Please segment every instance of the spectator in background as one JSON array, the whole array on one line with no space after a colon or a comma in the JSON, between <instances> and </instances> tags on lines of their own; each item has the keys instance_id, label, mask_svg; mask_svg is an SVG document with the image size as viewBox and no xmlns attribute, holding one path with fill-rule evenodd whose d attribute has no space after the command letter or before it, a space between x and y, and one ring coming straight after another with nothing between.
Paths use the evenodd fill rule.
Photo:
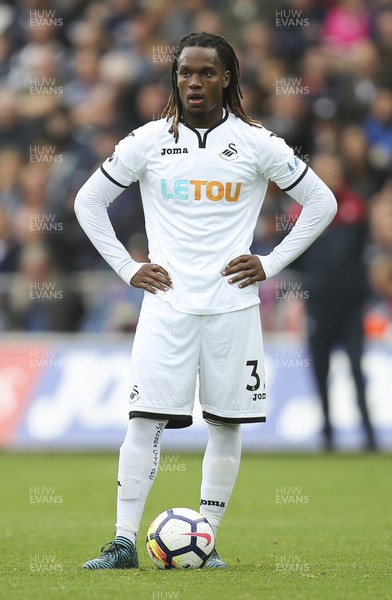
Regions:
<instances>
[{"instance_id":1,"label":"spectator in background","mask_svg":"<svg viewBox=\"0 0 392 600\"><path fill-rule=\"evenodd\" d=\"M288 144L294 149L294 152L302 158L309 154L312 142L310 130L306 125L309 118L308 104L304 96L292 94L285 92L285 88L291 89L294 84L282 84L277 84L275 94L271 94L269 102L270 114L263 119L264 126L273 131L279 136L284 138Z\"/></svg>"},{"instance_id":2,"label":"spectator in background","mask_svg":"<svg viewBox=\"0 0 392 600\"><path fill-rule=\"evenodd\" d=\"M20 260L20 272L15 279L11 291L11 328L33 332L42 331L77 331L80 327L83 311L83 305L79 292L73 288L71 282L63 277L62 273L57 270L52 262L48 251L44 245L39 242L30 242L24 246Z\"/></svg>"},{"instance_id":3,"label":"spectator in background","mask_svg":"<svg viewBox=\"0 0 392 600\"><path fill-rule=\"evenodd\" d=\"M369 157L369 151L365 135L363 129L358 125L352 124L345 127L340 133L338 142L341 152L341 162L347 184L350 189L367 200L379 189L383 178L382 174L372 164Z\"/></svg>"},{"instance_id":4,"label":"spectator in background","mask_svg":"<svg viewBox=\"0 0 392 600\"><path fill-rule=\"evenodd\" d=\"M375 294L371 306L368 310L365 321L365 330L369 339L378 340L385 340L392 341L392 253L380 252L371 259L369 265L369 275L370 283Z\"/></svg>"},{"instance_id":5,"label":"spectator in background","mask_svg":"<svg viewBox=\"0 0 392 600\"><path fill-rule=\"evenodd\" d=\"M99 82L99 54L97 49L84 48L76 51L72 60L72 77L64 87L64 96L63 100L66 105L70 107L76 106L81 102L86 100L91 91Z\"/></svg>"},{"instance_id":6,"label":"spectator in background","mask_svg":"<svg viewBox=\"0 0 392 600\"><path fill-rule=\"evenodd\" d=\"M370 208L370 224L371 236L376 248L383 252L392 252L392 180L389 180L378 193L371 199Z\"/></svg>"},{"instance_id":7,"label":"spectator in background","mask_svg":"<svg viewBox=\"0 0 392 600\"><path fill-rule=\"evenodd\" d=\"M18 256L20 251L20 247L15 238L13 231L13 223L9 215L5 209L0 206L0 273L11 273L16 270L18 262Z\"/></svg>"},{"instance_id":8,"label":"spectator in background","mask_svg":"<svg viewBox=\"0 0 392 600\"><path fill-rule=\"evenodd\" d=\"M10 226L8 229L8 234L13 228L13 220L14 212L18 203L17 198L17 183L23 162L22 152L16 147L11 146L0 147L0 208L7 212L10 219Z\"/></svg>"},{"instance_id":9,"label":"spectator in background","mask_svg":"<svg viewBox=\"0 0 392 600\"><path fill-rule=\"evenodd\" d=\"M322 34L324 43L328 46L330 51L337 54L346 53L352 51L356 44L370 37L371 31L371 14L369 8L364 0L341 0L337 3L333 3L326 14Z\"/></svg>"},{"instance_id":10,"label":"spectator in background","mask_svg":"<svg viewBox=\"0 0 392 600\"><path fill-rule=\"evenodd\" d=\"M241 66L246 69L249 73L254 73L263 65L265 60L272 56L276 55L275 38L274 33L275 29L262 20L257 20L245 25L241 30L240 35L240 43L242 51L243 59ZM246 65L242 63L246 60Z\"/></svg>"},{"instance_id":11,"label":"spectator in background","mask_svg":"<svg viewBox=\"0 0 392 600\"><path fill-rule=\"evenodd\" d=\"M377 84L382 66L377 48L371 40L365 40L356 44L354 49L347 57L343 58L340 70L335 70L332 79L334 82L334 95L337 105L337 113L341 121L345 123L360 123L365 119L369 112L370 107L374 101L377 93Z\"/></svg>"},{"instance_id":12,"label":"spectator in background","mask_svg":"<svg viewBox=\"0 0 392 600\"><path fill-rule=\"evenodd\" d=\"M328 376L331 353L337 344L343 346L349 358L356 391L357 402L366 436L366 449L373 450L377 447L366 404L364 376L361 367L361 361L363 349L363 326L364 306L367 296L365 263L362 259L365 245L367 209L364 200L348 188L344 180L339 158L326 154L320 154L315 156L312 162L313 169L328 185L337 199L338 211L331 225L298 262L299 269L303 273L304 287L308 292L309 296L306 302L309 346L315 378L322 404L325 424L323 430L326 450L334 448L333 429L330 417L328 382Z\"/></svg>"},{"instance_id":13,"label":"spectator in background","mask_svg":"<svg viewBox=\"0 0 392 600\"><path fill-rule=\"evenodd\" d=\"M194 31L208 31L218 35L222 35L224 30L223 24L223 20L221 15L218 11L206 8L198 12L194 17L191 28Z\"/></svg>"},{"instance_id":14,"label":"spectator in background","mask_svg":"<svg viewBox=\"0 0 392 600\"><path fill-rule=\"evenodd\" d=\"M17 148L21 150L25 148L28 143L28 139L26 130L27 126L23 121L20 114L19 114L16 94L9 88L0 89L0 148Z\"/></svg>"},{"instance_id":15,"label":"spectator in background","mask_svg":"<svg viewBox=\"0 0 392 600\"><path fill-rule=\"evenodd\" d=\"M319 42L324 8L320 7L320 3L313 0L286 0L283 2L279 2L279 7L275 11L275 19L277 50L280 55L282 55L289 61L292 68L296 67L307 49L311 47L315 47Z\"/></svg>"},{"instance_id":16,"label":"spectator in background","mask_svg":"<svg viewBox=\"0 0 392 600\"><path fill-rule=\"evenodd\" d=\"M369 220L371 244L368 252L369 256L369 278L374 294L367 312L365 323L365 332L370 339L385 340L392 340L392 180L389 180L384 186L371 200L369 204L370 210Z\"/></svg>"},{"instance_id":17,"label":"spectator in background","mask_svg":"<svg viewBox=\"0 0 392 600\"><path fill-rule=\"evenodd\" d=\"M53 227L53 232L42 230L42 235L57 265L67 273L75 269L75 253L74 237L75 223L70 196L80 180L86 176L94 167L98 158L95 152L95 148L78 140L68 109L60 105L48 114L42 123L42 140L33 141L33 147L50 149L47 178L43 194L44 202L42 209L46 219L50 219L57 227ZM91 252L86 248L87 257L91 257ZM84 251L80 247L80 252Z\"/></svg>"},{"instance_id":18,"label":"spectator in background","mask_svg":"<svg viewBox=\"0 0 392 600\"><path fill-rule=\"evenodd\" d=\"M376 96L372 105L370 114L364 123L364 130L370 149L370 156L373 164L379 169L385 172L385 176L391 173L392 167L392 89L382 88L377 91Z\"/></svg>"},{"instance_id":19,"label":"spectator in background","mask_svg":"<svg viewBox=\"0 0 392 600\"><path fill-rule=\"evenodd\" d=\"M156 120L160 119L164 108L167 96L167 90L163 85L156 83L151 83L144 86L137 91L135 106L137 117L137 126L141 126L150 120Z\"/></svg>"},{"instance_id":20,"label":"spectator in background","mask_svg":"<svg viewBox=\"0 0 392 600\"><path fill-rule=\"evenodd\" d=\"M380 84L390 88L392 87L392 5L389 3L375 14L374 24L375 34L375 42L379 50L380 60L381 65L379 82Z\"/></svg>"}]
</instances>

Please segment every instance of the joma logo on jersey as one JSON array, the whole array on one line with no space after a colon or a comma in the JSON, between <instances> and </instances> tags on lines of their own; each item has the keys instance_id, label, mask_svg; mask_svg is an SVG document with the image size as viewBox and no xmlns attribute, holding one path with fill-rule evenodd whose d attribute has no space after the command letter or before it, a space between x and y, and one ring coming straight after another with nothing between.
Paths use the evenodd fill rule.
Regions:
<instances>
[{"instance_id":1,"label":"joma logo on jersey","mask_svg":"<svg viewBox=\"0 0 392 600\"><path fill-rule=\"evenodd\" d=\"M162 156L167 155L177 154L188 153L188 149L186 148L181 148L177 147L175 148L162 148L161 150L161 154Z\"/></svg>"},{"instance_id":2,"label":"joma logo on jersey","mask_svg":"<svg viewBox=\"0 0 392 600\"><path fill-rule=\"evenodd\" d=\"M237 202L239 198L242 184L239 182L222 182L215 180L211 181L203 180L195 180L179 179L169 183L166 179L161 179L161 191L164 199L170 199L185 200L192 199L199 202L204 197L215 202L225 200L228 202Z\"/></svg>"}]
</instances>

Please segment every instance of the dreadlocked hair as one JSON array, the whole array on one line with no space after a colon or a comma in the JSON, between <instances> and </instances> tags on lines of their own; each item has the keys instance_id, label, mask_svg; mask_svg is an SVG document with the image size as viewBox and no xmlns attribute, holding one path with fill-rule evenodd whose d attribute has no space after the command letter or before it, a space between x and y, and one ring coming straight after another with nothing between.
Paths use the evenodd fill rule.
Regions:
<instances>
[{"instance_id":1,"label":"dreadlocked hair","mask_svg":"<svg viewBox=\"0 0 392 600\"><path fill-rule=\"evenodd\" d=\"M193 32L181 39L177 47L175 52L171 70L171 83L172 89L166 106L163 111L162 116L168 119L172 118L172 123L169 132L173 134L177 143L179 135L178 127L182 114L182 109L177 82L178 60L184 48L196 46L200 47L216 49L218 56L227 71L228 69L231 75L229 85L224 89L223 98L223 107L229 109L237 117L246 123L252 126L261 127L261 124L247 115L244 111L241 104L242 94L239 83L240 74L239 63L236 55L232 47L224 37L210 33L204 32L197 33Z\"/></svg>"}]
</instances>

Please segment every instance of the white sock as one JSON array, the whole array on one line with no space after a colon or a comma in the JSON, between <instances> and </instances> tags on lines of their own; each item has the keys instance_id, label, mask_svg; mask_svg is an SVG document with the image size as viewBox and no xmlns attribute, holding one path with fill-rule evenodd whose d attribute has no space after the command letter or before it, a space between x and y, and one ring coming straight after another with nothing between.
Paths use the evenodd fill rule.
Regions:
<instances>
[{"instance_id":1,"label":"white sock","mask_svg":"<svg viewBox=\"0 0 392 600\"><path fill-rule=\"evenodd\" d=\"M209 439L204 456L202 468L202 480L201 489L200 512L209 522L216 536L221 521L232 493L239 469L241 454L241 444L240 425L224 424L207 422Z\"/></svg>"},{"instance_id":2,"label":"white sock","mask_svg":"<svg viewBox=\"0 0 392 600\"><path fill-rule=\"evenodd\" d=\"M158 470L159 464L161 435L168 421L153 420L153 419L135 417L130 419L126 435L119 454L117 509L116 536L125 537L135 543L146 500Z\"/></svg>"}]
</instances>

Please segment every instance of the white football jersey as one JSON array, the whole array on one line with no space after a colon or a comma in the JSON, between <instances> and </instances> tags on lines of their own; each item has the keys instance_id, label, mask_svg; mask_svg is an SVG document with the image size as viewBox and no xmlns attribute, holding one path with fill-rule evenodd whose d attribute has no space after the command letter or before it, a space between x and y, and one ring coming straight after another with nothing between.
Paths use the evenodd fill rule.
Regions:
<instances>
[{"instance_id":1,"label":"white football jersey","mask_svg":"<svg viewBox=\"0 0 392 600\"><path fill-rule=\"evenodd\" d=\"M164 119L151 122L132 132L116 146L114 154L103 163L101 170L107 178L121 188L127 188L132 182L139 181L145 217L150 262L161 265L168 271L173 283L173 289L157 293L181 312L197 314L212 314L234 311L259 303L258 283L240 289L237 284L231 285L220 273L233 258L243 254L249 254L257 219L265 196L269 179L273 181L284 191L293 188L305 175L307 167L283 140L262 127L250 126L227 111L217 125L207 130L197 130L183 123L179 123L179 138L177 144L169 131L170 123Z\"/></svg>"}]
</instances>

